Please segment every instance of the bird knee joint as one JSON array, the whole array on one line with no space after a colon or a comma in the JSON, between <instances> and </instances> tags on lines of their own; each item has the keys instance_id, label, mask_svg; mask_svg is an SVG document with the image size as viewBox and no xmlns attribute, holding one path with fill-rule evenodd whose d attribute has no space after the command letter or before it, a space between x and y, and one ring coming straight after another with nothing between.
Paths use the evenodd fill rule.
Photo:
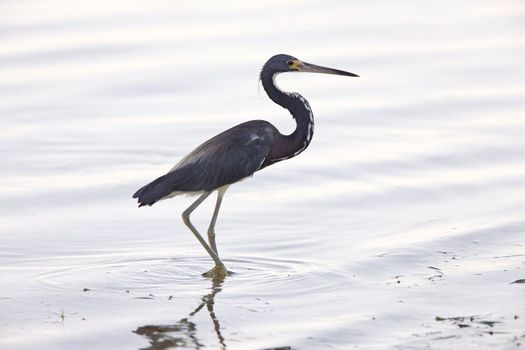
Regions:
<instances>
[{"instance_id":1,"label":"bird knee joint","mask_svg":"<svg viewBox=\"0 0 525 350\"><path fill-rule=\"evenodd\" d=\"M191 224L190 219L190 213L189 213L185 211L182 214L182 218L183 222L187 225Z\"/></svg>"}]
</instances>

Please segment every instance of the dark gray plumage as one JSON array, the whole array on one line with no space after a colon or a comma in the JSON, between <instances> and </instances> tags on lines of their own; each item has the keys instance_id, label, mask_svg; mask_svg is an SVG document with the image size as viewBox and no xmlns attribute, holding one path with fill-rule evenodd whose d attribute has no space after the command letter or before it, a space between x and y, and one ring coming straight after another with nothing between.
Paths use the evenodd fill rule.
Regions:
<instances>
[{"instance_id":1,"label":"dark gray plumage","mask_svg":"<svg viewBox=\"0 0 525 350\"><path fill-rule=\"evenodd\" d=\"M184 222L215 261L216 266L210 273L224 276L228 272L219 258L215 241L214 229L219 209L227 186L253 175L257 171L277 162L297 156L307 148L312 139L314 127L313 113L306 99L297 93L282 92L275 84L275 75L285 72L309 72L353 76L357 75L344 71L323 67L300 61L293 56L281 54L272 57L266 62L260 74L260 79L265 90L272 101L289 110L297 124L295 131L289 135L282 135L271 123L261 120L256 120L245 122L225 131L206 141L185 157L166 174L139 189L132 197L138 199L139 206L152 205L160 200L184 193L200 194L200 197L182 214ZM201 236L189 219L191 212L197 207L216 189L218 193L217 201L208 232L209 245Z\"/></svg>"},{"instance_id":2,"label":"dark gray plumage","mask_svg":"<svg viewBox=\"0 0 525 350\"><path fill-rule=\"evenodd\" d=\"M278 132L274 126L268 122L261 120L255 120L240 124L217 135L202 144L185 157L172 169L166 174L160 177L138 190L132 197L138 199L140 206L151 205L164 198L178 192L193 192L212 191L223 186L237 182L244 178L251 176L260 168L269 151L275 136Z\"/></svg>"}]
</instances>

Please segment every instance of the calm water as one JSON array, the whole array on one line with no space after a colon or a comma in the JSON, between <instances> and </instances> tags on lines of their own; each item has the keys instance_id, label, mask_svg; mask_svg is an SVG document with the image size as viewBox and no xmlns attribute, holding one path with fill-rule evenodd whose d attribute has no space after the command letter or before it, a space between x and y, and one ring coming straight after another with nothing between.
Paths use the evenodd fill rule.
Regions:
<instances>
[{"instance_id":1,"label":"calm water","mask_svg":"<svg viewBox=\"0 0 525 350\"><path fill-rule=\"evenodd\" d=\"M246 2L5 0L0 3L0 183L0 349L264 349L281 347L295 349L480 349L513 349L525 343L525 284L511 282L525 278L525 7L522 1L282 1ZM228 190L217 227L219 251L234 275L219 284L200 276L213 264L180 219L180 213L193 199L181 197L138 210L130 195L139 187L165 172L196 145L226 128L246 120L264 118L286 133L295 127L288 113L269 101L256 78L265 59L281 51L311 62L356 72L360 79L292 73L277 79L283 90L298 91L308 98L316 116L316 133L308 150L298 157L266 169ZM195 224L205 231L214 201L209 199L194 215Z\"/></svg>"}]
</instances>

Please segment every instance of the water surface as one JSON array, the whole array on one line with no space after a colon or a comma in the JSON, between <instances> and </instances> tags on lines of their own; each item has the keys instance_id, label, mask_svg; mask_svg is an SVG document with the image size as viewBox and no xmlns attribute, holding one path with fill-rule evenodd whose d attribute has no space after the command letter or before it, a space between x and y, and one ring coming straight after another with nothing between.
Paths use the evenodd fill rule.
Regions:
<instances>
[{"instance_id":1,"label":"water surface","mask_svg":"<svg viewBox=\"0 0 525 350\"><path fill-rule=\"evenodd\" d=\"M367 1L276 1L254 2L92 1L88 2L9 0L0 3L0 166L0 348L5 349L169 349L347 349L355 346L366 349L513 349L525 343L525 283L510 283L525 278L525 6L519 1ZM139 210L130 196L139 187L163 173L200 142L229 127L249 119L266 118L286 134L295 127L288 113L268 100L257 79L261 65L275 53L288 53L304 60L357 73L360 79L292 73L277 79L282 89L299 92L309 100L317 120L313 143L301 156L271 167L228 189L217 226L219 252L233 274L221 283L200 276L213 264L179 218L192 199L181 197ZM196 226L205 231L215 200L209 200L193 215Z\"/></svg>"}]
</instances>

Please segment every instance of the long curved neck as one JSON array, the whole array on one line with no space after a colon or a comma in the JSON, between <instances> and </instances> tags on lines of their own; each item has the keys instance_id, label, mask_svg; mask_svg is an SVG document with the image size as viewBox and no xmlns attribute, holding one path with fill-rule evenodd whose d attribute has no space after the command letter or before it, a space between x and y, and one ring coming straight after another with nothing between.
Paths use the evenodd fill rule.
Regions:
<instances>
[{"instance_id":1,"label":"long curved neck","mask_svg":"<svg viewBox=\"0 0 525 350\"><path fill-rule=\"evenodd\" d=\"M272 101L289 110L296 122L296 128L292 134L288 135L280 135L279 139L274 142L274 146L267 157L272 163L296 156L307 148L312 138L314 129L314 119L312 111L307 100L297 93L289 93L281 91L275 84L275 77L278 73L263 71L261 74L261 81L264 89Z\"/></svg>"}]
</instances>

